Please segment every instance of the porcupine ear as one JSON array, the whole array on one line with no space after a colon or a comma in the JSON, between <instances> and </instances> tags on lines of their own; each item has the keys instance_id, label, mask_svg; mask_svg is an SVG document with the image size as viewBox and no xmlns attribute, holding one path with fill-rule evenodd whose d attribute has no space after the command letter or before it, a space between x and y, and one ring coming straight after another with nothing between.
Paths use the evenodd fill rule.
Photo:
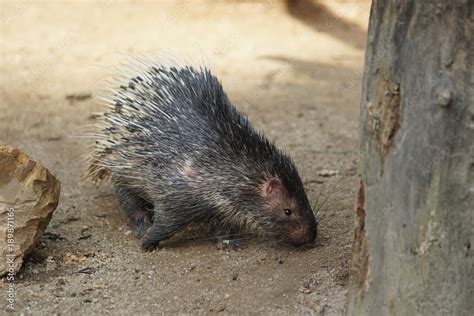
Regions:
<instances>
[{"instance_id":1,"label":"porcupine ear","mask_svg":"<svg viewBox=\"0 0 474 316\"><path fill-rule=\"evenodd\" d=\"M274 178L267 181L263 184L262 191L262 195L265 199L272 200L279 200L282 196L284 193L285 188L284 187L282 183L279 179Z\"/></svg>"}]
</instances>

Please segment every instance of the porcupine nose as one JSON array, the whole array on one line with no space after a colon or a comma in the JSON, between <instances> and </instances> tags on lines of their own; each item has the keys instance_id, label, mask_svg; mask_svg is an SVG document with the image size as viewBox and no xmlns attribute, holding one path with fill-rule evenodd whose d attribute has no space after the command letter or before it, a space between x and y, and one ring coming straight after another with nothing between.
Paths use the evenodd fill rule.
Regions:
<instances>
[{"instance_id":1,"label":"porcupine nose","mask_svg":"<svg viewBox=\"0 0 474 316\"><path fill-rule=\"evenodd\" d=\"M316 225L302 225L293 230L293 231L290 236L290 242L295 246L299 246L310 243L314 242L316 238L317 233L316 230Z\"/></svg>"}]
</instances>

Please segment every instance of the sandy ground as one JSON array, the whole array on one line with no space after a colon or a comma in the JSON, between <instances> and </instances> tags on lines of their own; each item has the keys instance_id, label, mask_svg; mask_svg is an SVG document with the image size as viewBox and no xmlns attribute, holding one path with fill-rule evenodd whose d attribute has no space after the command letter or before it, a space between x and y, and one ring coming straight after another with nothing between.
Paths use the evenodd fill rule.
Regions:
<instances>
[{"instance_id":1,"label":"sandy ground","mask_svg":"<svg viewBox=\"0 0 474 316\"><path fill-rule=\"evenodd\" d=\"M278 1L214 3L189 1L137 4L116 1L36 3L32 1L1 2L1 64L0 141L20 148L50 169L62 182L61 200L45 235L18 275L16 283L16 310L26 314L150 314L163 313L200 314L299 314L306 313L336 315L343 313L349 273L356 175L357 124L366 27L370 6L368 2L341 1L323 5L314 2L298 1L289 5ZM221 80L231 99L266 135L289 153L297 163L311 201L318 205L325 201L318 214L320 225L319 245L309 249L297 249L268 241L248 240L246 249L239 252L218 250L213 242L192 228L163 244L163 249L149 253L141 252L138 241L133 237L108 184L98 188L80 178L85 165L80 157L86 153L89 140L75 137L84 131L84 126L94 124L92 113L102 109L95 99L114 67L129 56L154 55L160 52L173 52L196 61L204 58Z\"/></svg>"}]
</instances>

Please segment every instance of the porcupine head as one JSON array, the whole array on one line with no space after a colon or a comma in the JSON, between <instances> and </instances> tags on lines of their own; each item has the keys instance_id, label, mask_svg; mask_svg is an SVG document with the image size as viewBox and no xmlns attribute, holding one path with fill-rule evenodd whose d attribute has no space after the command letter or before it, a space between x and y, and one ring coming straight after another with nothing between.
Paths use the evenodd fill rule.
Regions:
<instances>
[{"instance_id":1,"label":"porcupine head","mask_svg":"<svg viewBox=\"0 0 474 316\"><path fill-rule=\"evenodd\" d=\"M138 76L127 82L108 100L109 111L104 114L103 126L97 137L88 174L93 178L100 179L106 174L110 175L118 192L125 192L127 198L121 201L122 208L130 208L131 219L146 218L145 213L136 213L136 207L131 207L130 196L139 196L139 203L151 205L151 215L148 220L136 221L142 232L137 235L154 243L168 238L191 222L206 219L215 219L224 227L252 229L263 235L285 240L295 245L313 242L317 232L317 223L296 168L292 160L252 126L246 117L240 114L231 103L218 80L207 68L179 67L168 67L151 64Z\"/></svg>"},{"instance_id":2,"label":"porcupine head","mask_svg":"<svg viewBox=\"0 0 474 316\"><path fill-rule=\"evenodd\" d=\"M276 177L265 181L261 187L262 208L264 213L270 214L269 221L275 223L277 237L281 237L296 246L312 242L315 240L317 232L317 224L300 180L296 173L289 178L283 179ZM292 168L291 172L296 172L296 169Z\"/></svg>"}]
</instances>

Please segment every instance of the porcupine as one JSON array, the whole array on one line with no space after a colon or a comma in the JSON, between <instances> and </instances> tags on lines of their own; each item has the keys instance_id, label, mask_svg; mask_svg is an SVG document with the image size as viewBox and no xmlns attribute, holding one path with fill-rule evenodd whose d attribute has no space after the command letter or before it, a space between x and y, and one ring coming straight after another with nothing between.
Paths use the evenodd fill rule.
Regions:
<instances>
[{"instance_id":1,"label":"porcupine","mask_svg":"<svg viewBox=\"0 0 474 316\"><path fill-rule=\"evenodd\" d=\"M87 175L96 181L111 177L115 192L122 209L129 217L134 235L141 239L143 250L150 251L192 222L209 221L215 222L226 237L242 229L285 240L295 245L314 242L317 232L317 223L296 168L291 159L251 125L248 119L233 106L219 81L207 67L180 66L168 66L150 63L145 66L139 74L130 78L104 100L109 108L103 113L99 132L94 136L95 144L92 150Z\"/></svg>"}]
</instances>

